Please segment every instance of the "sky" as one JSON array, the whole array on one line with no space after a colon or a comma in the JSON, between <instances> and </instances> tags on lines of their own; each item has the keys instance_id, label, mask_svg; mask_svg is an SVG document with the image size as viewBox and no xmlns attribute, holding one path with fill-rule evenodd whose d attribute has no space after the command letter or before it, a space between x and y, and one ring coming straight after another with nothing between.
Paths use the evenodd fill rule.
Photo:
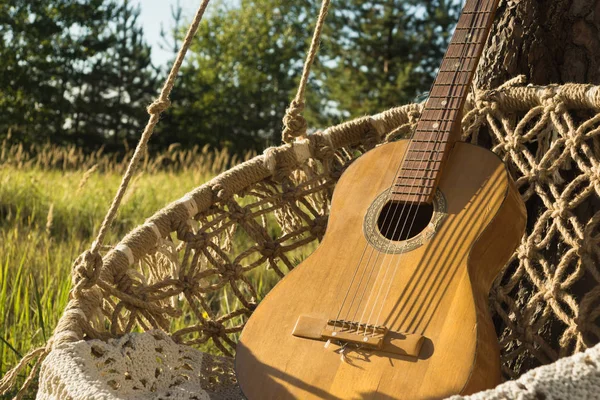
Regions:
<instances>
[{"instance_id":1,"label":"sky","mask_svg":"<svg viewBox=\"0 0 600 400\"><path fill-rule=\"evenodd\" d=\"M183 11L183 23L186 26L193 16L201 0L135 0L134 3L140 4L141 11L140 20L143 27L146 40L152 47L152 58L155 65L163 65L168 62L173 53L160 49L161 37L160 38L161 23L165 31L168 32L173 28L173 20L171 12L171 6L175 6L179 2Z\"/></svg>"}]
</instances>

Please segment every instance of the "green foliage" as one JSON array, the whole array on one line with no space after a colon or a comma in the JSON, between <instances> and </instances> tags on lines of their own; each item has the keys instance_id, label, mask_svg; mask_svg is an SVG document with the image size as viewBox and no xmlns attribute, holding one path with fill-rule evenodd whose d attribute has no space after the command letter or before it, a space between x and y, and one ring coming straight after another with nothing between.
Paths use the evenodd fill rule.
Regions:
<instances>
[{"instance_id":1,"label":"green foliage","mask_svg":"<svg viewBox=\"0 0 600 400\"><path fill-rule=\"evenodd\" d=\"M228 6L220 3L205 20L183 68L173 95L173 110L161 127L180 143L199 142L228 147L236 151L249 148L259 150L267 144L278 143L281 132L284 112L295 92L318 12L318 2L269 0L242 0L237 6ZM332 5L325 27L319 57L313 69L307 95L307 109L304 114L312 127L325 126L348 118L376 112L411 101L430 86L458 14L458 2L441 0L425 2L414 0L368 1L354 0Z\"/></svg>"},{"instance_id":2,"label":"green foliage","mask_svg":"<svg viewBox=\"0 0 600 400\"><path fill-rule=\"evenodd\" d=\"M227 146L238 152L251 148L258 150L278 139L281 133L283 114L294 94L302 65L302 59L310 34L307 16L316 15L315 2L305 1L284 2L280 0L242 0L239 5L232 7L225 3L217 3L201 26L173 93L173 106L170 114L160 126L179 142L184 143L199 141L216 146Z\"/></svg>"},{"instance_id":3,"label":"green foliage","mask_svg":"<svg viewBox=\"0 0 600 400\"><path fill-rule=\"evenodd\" d=\"M146 119L145 106L158 91L158 75L150 60L150 47L144 42L139 20L139 10L126 1L106 0L6 0L0 4L0 89L0 137L10 129L23 142L73 143L92 149L104 144L114 151L124 139L131 142L138 138ZM218 1L211 4L178 78L172 97L173 107L165 116L151 145L165 148L170 144L221 146L241 154L248 149L260 150L279 141L284 113L295 92L318 12L319 2L304 0L291 2L279 0ZM308 88L305 116L313 128L322 127L351 117L373 113L410 101L429 87L458 13L458 0L399 0L377 1L351 0L332 4L323 35L319 57L314 66ZM175 52L187 28L178 23L173 47Z\"/></svg>"},{"instance_id":4,"label":"green foliage","mask_svg":"<svg viewBox=\"0 0 600 400\"><path fill-rule=\"evenodd\" d=\"M432 83L458 16L460 2L453 0L436 0L432 1L410 0L368 1L360 0L350 0L334 7L329 19L330 35L327 39L327 80L323 84L328 97L337 103L337 108L345 118L371 114L396 106L412 102L417 95L427 90Z\"/></svg>"},{"instance_id":5,"label":"green foliage","mask_svg":"<svg viewBox=\"0 0 600 400\"><path fill-rule=\"evenodd\" d=\"M155 74L150 63L150 48L143 42L142 33L137 22L138 13L127 1L120 3L103 0L7 0L0 3L0 84L0 136L11 130L14 136L25 142L39 142L50 140L56 143L75 142L90 148L105 142L108 138L119 141L125 138L137 136L144 112L143 105L149 101L155 89Z\"/></svg>"}]
</instances>

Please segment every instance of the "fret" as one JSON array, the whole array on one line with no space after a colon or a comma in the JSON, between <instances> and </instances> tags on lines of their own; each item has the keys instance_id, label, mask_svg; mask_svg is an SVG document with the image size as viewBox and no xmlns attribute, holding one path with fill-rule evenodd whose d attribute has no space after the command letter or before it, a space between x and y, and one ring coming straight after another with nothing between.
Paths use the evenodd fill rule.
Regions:
<instances>
[{"instance_id":1,"label":"fret","mask_svg":"<svg viewBox=\"0 0 600 400\"><path fill-rule=\"evenodd\" d=\"M396 182L396 184L400 185L404 183L410 184L411 181L434 181L438 178L435 176L429 176L431 177L423 176L419 176L417 177L403 177L399 178Z\"/></svg>"},{"instance_id":2,"label":"fret","mask_svg":"<svg viewBox=\"0 0 600 400\"><path fill-rule=\"evenodd\" d=\"M441 165L441 161L433 161L429 162L423 161L405 161L402 165L402 169L407 168L411 168L419 170L429 169L434 168L434 169L440 166Z\"/></svg>"},{"instance_id":3,"label":"fret","mask_svg":"<svg viewBox=\"0 0 600 400\"><path fill-rule=\"evenodd\" d=\"M448 82L448 81L452 82L457 81L461 84L469 84L472 76L472 71L457 71L453 72L447 71L440 71L436 79L436 83L439 82Z\"/></svg>"},{"instance_id":4,"label":"fret","mask_svg":"<svg viewBox=\"0 0 600 400\"><path fill-rule=\"evenodd\" d=\"M415 136L423 134L431 133L433 137L431 140L434 141L440 141L442 136L449 134L453 126L454 122L443 122L441 123L429 121L418 122L415 132Z\"/></svg>"},{"instance_id":5,"label":"fret","mask_svg":"<svg viewBox=\"0 0 600 400\"><path fill-rule=\"evenodd\" d=\"M443 146L439 146L439 148L431 150L419 150L411 149L407 150L407 154L405 156L405 160L428 160L434 157L438 157L440 153L441 155L444 149Z\"/></svg>"},{"instance_id":6,"label":"fret","mask_svg":"<svg viewBox=\"0 0 600 400\"><path fill-rule=\"evenodd\" d=\"M475 45L478 43L475 41L468 41L465 39L464 41L460 41L458 40L454 41L453 40L451 44L458 45ZM472 36L468 34L467 33L468 38L471 38Z\"/></svg>"},{"instance_id":7,"label":"fret","mask_svg":"<svg viewBox=\"0 0 600 400\"><path fill-rule=\"evenodd\" d=\"M491 13L483 12L470 13L468 12L462 12L457 24L459 26L466 26L472 29L476 27L486 28L487 26L488 19Z\"/></svg>"},{"instance_id":8,"label":"fret","mask_svg":"<svg viewBox=\"0 0 600 400\"><path fill-rule=\"evenodd\" d=\"M485 27L479 27L475 26L465 27L457 26L455 29L455 33L458 32L465 31L467 32L475 30L484 30L487 28Z\"/></svg>"},{"instance_id":9,"label":"fret","mask_svg":"<svg viewBox=\"0 0 600 400\"><path fill-rule=\"evenodd\" d=\"M495 10L495 5L496 7L497 0L487 0L485 5L486 6L482 8L481 4L479 4L479 1L475 0L467 0L464 7L462 12L472 12L476 11L474 7L479 6L478 9L479 8L478 12L493 11Z\"/></svg>"},{"instance_id":10,"label":"fret","mask_svg":"<svg viewBox=\"0 0 600 400\"><path fill-rule=\"evenodd\" d=\"M422 142L414 143L412 140L409 144L409 149L406 151L415 152L420 152L427 151L429 152L434 151L438 151L438 147L440 147L442 143L436 142Z\"/></svg>"},{"instance_id":11,"label":"fret","mask_svg":"<svg viewBox=\"0 0 600 400\"><path fill-rule=\"evenodd\" d=\"M423 203L421 202L427 201L431 194L427 195L408 195L400 193L396 194L392 192L391 200L395 201L399 201L409 203Z\"/></svg>"},{"instance_id":12,"label":"fret","mask_svg":"<svg viewBox=\"0 0 600 400\"><path fill-rule=\"evenodd\" d=\"M459 122L460 112L462 108L489 31L498 2L498 0L467 0L434 82L412 139L409 144L393 188L394 199L411 202L429 201L437 183L438 174L450 146L450 136Z\"/></svg>"},{"instance_id":13,"label":"fret","mask_svg":"<svg viewBox=\"0 0 600 400\"><path fill-rule=\"evenodd\" d=\"M465 71L469 71L475 68L479 60L477 56L477 59L473 59L463 60L462 62L458 62L454 59L450 60L451 59L444 59L441 64L440 68L440 72L455 72L459 70L463 72Z\"/></svg>"},{"instance_id":14,"label":"fret","mask_svg":"<svg viewBox=\"0 0 600 400\"><path fill-rule=\"evenodd\" d=\"M442 131L451 129L455 121L454 115L448 113L438 112L434 113L430 111L427 113L427 117L422 116L420 120L417 124L416 131L424 131L430 129L437 131Z\"/></svg>"},{"instance_id":15,"label":"fret","mask_svg":"<svg viewBox=\"0 0 600 400\"><path fill-rule=\"evenodd\" d=\"M412 187L415 188L428 188L426 189L432 188L435 184L435 179L399 179L394 184L394 188Z\"/></svg>"},{"instance_id":16,"label":"fret","mask_svg":"<svg viewBox=\"0 0 600 400\"><path fill-rule=\"evenodd\" d=\"M442 132L432 132L434 133L423 131L417 131L414 135L412 142L424 142L429 143L438 142L444 140L448 138L449 133L448 131Z\"/></svg>"},{"instance_id":17,"label":"fret","mask_svg":"<svg viewBox=\"0 0 600 400\"><path fill-rule=\"evenodd\" d=\"M444 110L437 111L431 110L424 110L421 117L417 125L416 130L418 131L424 128L430 128L439 130L442 129L450 128L455 121L458 111L453 111L447 112Z\"/></svg>"},{"instance_id":18,"label":"fret","mask_svg":"<svg viewBox=\"0 0 600 400\"><path fill-rule=\"evenodd\" d=\"M445 99L433 99L429 98L427 102L424 110L422 111L421 116L422 119L431 118L436 118L431 115L443 114L452 116L455 113L459 111L459 107L448 107L449 101ZM435 107L436 104L440 107Z\"/></svg>"},{"instance_id":19,"label":"fret","mask_svg":"<svg viewBox=\"0 0 600 400\"><path fill-rule=\"evenodd\" d=\"M395 185L391 188L391 192L396 194L417 195L425 195L432 192L435 187L435 181L430 183L418 184L410 185L412 184L400 185Z\"/></svg>"},{"instance_id":20,"label":"fret","mask_svg":"<svg viewBox=\"0 0 600 400\"><path fill-rule=\"evenodd\" d=\"M444 58L450 60L461 59L468 59L479 58L479 56L475 56L476 55L472 56L449 56Z\"/></svg>"},{"instance_id":21,"label":"fret","mask_svg":"<svg viewBox=\"0 0 600 400\"><path fill-rule=\"evenodd\" d=\"M409 154L414 155L418 153L427 153L425 154L420 154L415 156L416 160L424 160L430 159L427 157L430 157L435 154L438 155L445 149L441 148L438 148L440 149L426 150L420 150L410 149L407 151L407 155L405 156L405 160L409 160Z\"/></svg>"},{"instance_id":22,"label":"fret","mask_svg":"<svg viewBox=\"0 0 600 400\"><path fill-rule=\"evenodd\" d=\"M488 14L491 12L489 11L467 11L463 10L462 14L465 15L469 15L473 14L482 15Z\"/></svg>"},{"instance_id":23,"label":"fret","mask_svg":"<svg viewBox=\"0 0 600 400\"><path fill-rule=\"evenodd\" d=\"M462 97L454 96L439 96L431 95L431 93L428 99L433 102L441 104L444 100L451 102L456 100L460 103L462 101Z\"/></svg>"},{"instance_id":24,"label":"fret","mask_svg":"<svg viewBox=\"0 0 600 400\"><path fill-rule=\"evenodd\" d=\"M451 87L455 86L459 88L460 88L461 85L465 85L463 84L458 84L450 82L447 83L437 82L436 81L435 86L444 87Z\"/></svg>"},{"instance_id":25,"label":"fret","mask_svg":"<svg viewBox=\"0 0 600 400\"><path fill-rule=\"evenodd\" d=\"M477 46L472 43L469 45L462 45L452 42L450 44L446 53L447 57L458 57L463 58L476 56L477 52Z\"/></svg>"},{"instance_id":26,"label":"fret","mask_svg":"<svg viewBox=\"0 0 600 400\"><path fill-rule=\"evenodd\" d=\"M444 156L444 154L440 152L435 152L437 153L431 153L428 155L424 155L413 157L408 157L404 159L404 162L433 162L442 161Z\"/></svg>"},{"instance_id":27,"label":"fret","mask_svg":"<svg viewBox=\"0 0 600 400\"><path fill-rule=\"evenodd\" d=\"M416 151L409 151L410 154L408 154L404 157L404 161L441 161L444 156L443 149L431 151L426 151L422 150L418 152ZM424 154L416 154L418 153L426 153Z\"/></svg>"},{"instance_id":28,"label":"fret","mask_svg":"<svg viewBox=\"0 0 600 400\"><path fill-rule=\"evenodd\" d=\"M457 30L451 39L451 43L456 44L474 45L475 46L479 44L480 40L480 35L485 33L485 31L478 29L472 30L474 29L466 29L464 30Z\"/></svg>"},{"instance_id":29,"label":"fret","mask_svg":"<svg viewBox=\"0 0 600 400\"><path fill-rule=\"evenodd\" d=\"M431 95L437 97L462 97L464 89L467 87L463 85L462 86L452 85L441 86L435 85L431 91Z\"/></svg>"},{"instance_id":30,"label":"fret","mask_svg":"<svg viewBox=\"0 0 600 400\"><path fill-rule=\"evenodd\" d=\"M434 180L437 176L437 171L423 170L406 170L402 169L402 173L396 178L399 179L403 179L428 178L434 178Z\"/></svg>"},{"instance_id":31,"label":"fret","mask_svg":"<svg viewBox=\"0 0 600 400\"><path fill-rule=\"evenodd\" d=\"M445 107L443 106L451 102L453 100L447 101L446 99L442 99L438 100L438 98L432 100L431 96L426 103L426 108L423 110L422 115L425 115L426 112L433 111L457 111L461 109L457 107ZM432 105L436 104L440 105L440 107L436 107ZM442 100L447 102L445 104L441 104Z\"/></svg>"},{"instance_id":32,"label":"fret","mask_svg":"<svg viewBox=\"0 0 600 400\"><path fill-rule=\"evenodd\" d=\"M414 176L409 174L413 173L415 174L424 173L430 173L434 174L438 171L424 170L421 168L414 167L402 165L401 168L399 177L401 176L405 176L409 177Z\"/></svg>"}]
</instances>

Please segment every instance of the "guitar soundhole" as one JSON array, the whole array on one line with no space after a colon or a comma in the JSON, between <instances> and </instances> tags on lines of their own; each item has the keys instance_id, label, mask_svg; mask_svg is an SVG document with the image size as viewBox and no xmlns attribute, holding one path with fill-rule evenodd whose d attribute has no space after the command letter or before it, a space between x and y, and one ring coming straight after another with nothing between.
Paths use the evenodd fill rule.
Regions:
<instances>
[{"instance_id":1,"label":"guitar soundhole","mask_svg":"<svg viewBox=\"0 0 600 400\"><path fill-rule=\"evenodd\" d=\"M386 238L393 241L401 241L409 239L416 236L425 229L431 220L434 211L432 204L419 204L419 205L408 203L392 201L388 201L383 207L378 217L377 224L380 233Z\"/></svg>"}]
</instances>

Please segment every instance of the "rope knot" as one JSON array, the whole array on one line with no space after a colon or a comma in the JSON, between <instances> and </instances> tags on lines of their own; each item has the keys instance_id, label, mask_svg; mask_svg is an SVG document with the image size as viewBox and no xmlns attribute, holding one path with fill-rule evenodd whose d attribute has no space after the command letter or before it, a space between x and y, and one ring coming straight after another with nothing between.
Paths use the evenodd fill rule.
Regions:
<instances>
[{"instance_id":1,"label":"rope knot","mask_svg":"<svg viewBox=\"0 0 600 400\"><path fill-rule=\"evenodd\" d=\"M328 218L325 216L317 216L319 217L315 217L311 225L310 229L310 233L316 237L320 239L322 238L325 232L327 226Z\"/></svg>"},{"instance_id":2,"label":"rope knot","mask_svg":"<svg viewBox=\"0 0 600 400\"><path fill-rule=\"evenodd\" d=\"M527 343L534 343L535 338L534 337L535 333L531 326L526 326L525 329L522 329L522 335Z\"/></svg>"},{"instance_id":3,"label":"rope knot","mask_svg":"<svg viewBox=\"0 0 600 400\"><path fill-rule=\"evenodd\" d=\"M235 203L233 202L230 204L229 217L232 221L240 223L240 222L244 222L250 219L251 214L251 210L247 208L241 207Z\"/></svg>"},{"instance_id":4,"label":"rope knot","mask_svg":"<svg viewBox=\"0 0 600 400\"><path fill-rule=\"evenodd\" d=\"M557 202L553 203L552 208L551 217L557 219L555 218L567 219L570 215L566 202L563 200L558 200Z\"/></svg>"},{"instance_id":5,"label":"rope knot","mask_svg":"<svg viewBox=\"0 0 600 400\"><path fill-rule=\"evenodd\" d=\"M529 260L535 260L539 257L537 257L537 253L535 247L531 245L521 245L517 250L517 257L520 261Z\"/></svg>"},{"instance_id":6,"label":"rope knot","mask_svg":"<svg viewBox=\"0 0 600 400\"><path fill-rule=\"evenodd\" d=\"M169 99L163 99L165 100L157 99L147 107L147 112L151 115L155 115L160 114L170 107L171 103Z\"/></svg>"},{"instance_id":7,"label":"rope knot","mask_svg":"<svg viewBox=\"0 0 600 400\"><path fill-rule=\"evenodd\" d=\"M102 265L102 257L98 252L94 252L87 250L79 256L75 261L72 268L73 272L72 277L75 293L79 292L83 289L87 289L93 286L99 277Z\"/></svg>"},{"instance_id":8,"label":"rope knot","mask_svg":"<svg viewBox=\"0 0 600 400\"><path fill-rule=\"evenodd\" d=\"M312 135L311 136L310 147L311 145L312 149L311 153L315 155L313 156L320 161L332 159L335 155L335 151L332 146L331 141L325 137L323 132Z\"/></svg>"},{"instance_id":9,"label":"rope knot","mask_svg":"<svg viewBox=\"0 0 600 400\"><path fill-rule=\"evenodd\" d=\"M367 123L366 131L363 142L367 149L371 149L375 147L381 143L382 139L380 134L372 122L371 123L372 119L370 119L368 125Z\"/></svg>"},{"instance_id":10,"label":"rope knot","mask_svg":"<svg viewBox=\"0 0 600 400\"><path fill-rule=\"evenodd\" d=\"M294 140L294 138L306 135L307 123L305 119L301 114L304 109L304 101L293 100L287 110L283 119L284 129L282 134L284 142L288 143Z\"/></svg>"},{"instance_id":11,"label":"rope knot","mask_svg":"<svg viewBox=\"0 0 600 400\"><path fill-rule=\"evenodd\" d=\"M547 286L547 290L543 295L543 297L546 302L550 300L551 299L557 299L561 290L561 287L559 283L553 282L551 284Z\"/></svg>"},{"instance_id":12,"label":"rope knot","mask_svg":"<svg viewBox=\"0 0 600 400\"><path fill-rule=\"evenodd\" d=\"M209 241L209 237L207 233L205 232L197 232L199 233L190 235L189 240L186 241L192 244L195 249L200 249L205 248L207 244Z\"/></svg>"},{"instance_id":13,"label":"rope knot","mask_svg":"<svg viewBox=\"0 0 600 400\"><path fill-rule=\"evenodd\" d=\"M203 329L204 333L210 335L208 336L215 337L224 336L226 332L226 329L222 323L216 321L208 320L203 327Z\"/></svg>"},{"instance_id":14,"label":"rope knot","mask_svg":"<svg viewBox=\"0 0 600 400\"><path fill-rule=\"evenodd\" d=\"M272 241L265 243L260 251L263 256L270 258L275 258L279 256L281 254L282 250L281 246L278 242Z\"/></svg>"},{"instance_id":15,"label":"rope knot","mask_svg":"<svg viewBox=\"0 0 600 400\"><path fill-rule=\"evenodd\" d=\"M232 195L226 188L226 187L219 182L217 182L212 186L212 190L215 196L219 201L223 201L227 200L232 197Z\"/></svg>"},{"instance_id":16,"label":"rope knot","mask_svg":"<svg viewBox=\"0 0 600 400\"><path fill-rule=\"evenodd\" d=\"M225 264L217 265L217 269L222 276L233 279L239 279L242 275L244 271L241 264L235 263L227 263Z\"/></svg>"}]
</instances>

